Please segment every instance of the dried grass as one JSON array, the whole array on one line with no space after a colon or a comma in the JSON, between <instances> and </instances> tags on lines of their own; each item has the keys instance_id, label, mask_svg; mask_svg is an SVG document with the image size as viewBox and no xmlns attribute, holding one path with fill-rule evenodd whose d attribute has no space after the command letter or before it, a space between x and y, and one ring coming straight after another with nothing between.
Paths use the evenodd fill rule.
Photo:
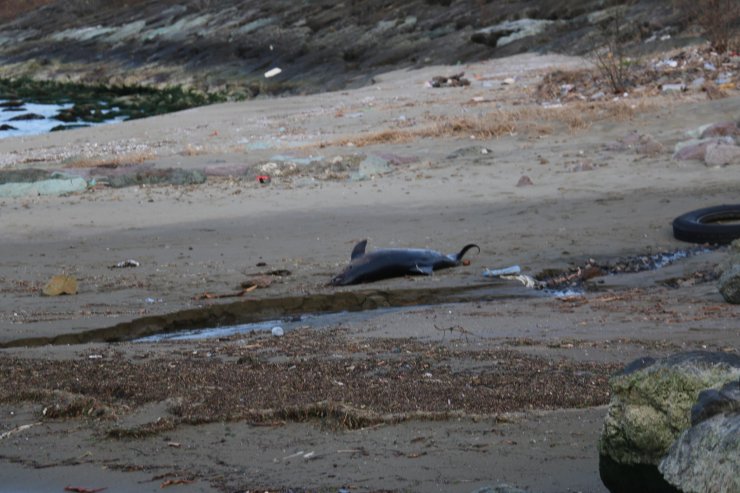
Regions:
<instances>
[{"instance_id":1,"label":"dried grass","mask_svg":"<svg viewBox=\"0 0 740 493\"><path fill-rule=\"evenodd\" d=\"M94 168L98 167L109 168L113 168L137 165L153 159L157 156L152 152L138 152L136 153L122 154L109 157L83 157L73 158L63 164L65 168Z\"/></svg>"},{"instance_id":2,"label":"dried grass","mask_svg":"<svg viewBox=\"0 0 740 493\"><path fill-rule=\"evenodd\" d=\"M352 145L358 147L370 145L404 143L421 138L458 137L472 137L478 139L492 139L520 134L552 134L558 124L564 126L570 133L588 129L596 122L607 120L625 121L635 117L640 112L655 107L657 103L640 99L596 102L576 102L557 107L529 106L505 110L495 110L483 116L457 116L453 117L439 116L428 118L429 124L417 128L399 129L390 129L368 133L360 134L352 138L345 138L330 142L322 143L321 148L329 145L340 146Z\"/></svg>"}]
</instances>

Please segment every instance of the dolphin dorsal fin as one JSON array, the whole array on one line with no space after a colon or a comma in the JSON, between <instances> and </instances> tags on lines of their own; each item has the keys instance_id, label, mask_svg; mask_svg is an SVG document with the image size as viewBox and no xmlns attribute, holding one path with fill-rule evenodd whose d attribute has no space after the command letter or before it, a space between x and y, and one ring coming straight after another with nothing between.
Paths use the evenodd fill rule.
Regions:
<instances>
[{"instance_id":1,"label":"dolphin dorsal fin","mask_svg":"<svg viewBox=\"0 0 740 493\"><path fill-rule=\"evenodd\" d=\"M351 258L352 260L365 254L365 251L367 243L367 239L366 239L357 243L353 249L351 253Z\"/></svg>"}]
</instances>

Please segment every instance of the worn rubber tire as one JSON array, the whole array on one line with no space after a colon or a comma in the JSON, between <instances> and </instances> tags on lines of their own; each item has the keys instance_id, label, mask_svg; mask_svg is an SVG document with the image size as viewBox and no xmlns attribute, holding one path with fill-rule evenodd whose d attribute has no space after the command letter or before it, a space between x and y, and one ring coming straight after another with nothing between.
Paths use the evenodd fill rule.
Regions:
<instances>
[{"instance_id":1,"label":"worn rubber tire","mask_svg":"<svg viewBox=\"0 0 740 493\"><path fill-rule=\"evenodd\" d=\"M722 205L695 210L684 214L676 218L673 222L674 238L684 241L696 243L705 243L724 244L729 243L736 239L740 238L740 224L717 224L718 221L735 220L740 220L740 204Z\"/></svg>"}]
</instances>

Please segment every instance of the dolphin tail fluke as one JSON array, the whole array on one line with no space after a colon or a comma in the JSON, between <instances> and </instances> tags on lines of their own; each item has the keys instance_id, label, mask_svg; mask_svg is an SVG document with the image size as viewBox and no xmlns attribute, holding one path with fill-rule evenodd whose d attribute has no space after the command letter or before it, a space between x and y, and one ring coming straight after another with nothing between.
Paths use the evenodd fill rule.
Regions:
<instances>
[{"instance_id":1,"label":"dolphin tail fluke","mask_svg":"<svg viewBox=\"0 0 740 493\"><path fill-rule=\"evenodd\" d=\"M466 244L461 250L455 257L458 262L462 260L464 255L472 248L476 248L478 252L480 252L480 248L478 245L474 244Z\"/></svg>"}]
</instances>

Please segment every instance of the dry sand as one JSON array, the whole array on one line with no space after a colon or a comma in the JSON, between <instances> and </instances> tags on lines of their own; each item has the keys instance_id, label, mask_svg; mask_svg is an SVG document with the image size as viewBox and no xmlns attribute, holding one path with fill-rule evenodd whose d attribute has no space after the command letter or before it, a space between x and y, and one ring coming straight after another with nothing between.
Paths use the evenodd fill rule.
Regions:
<instances>
[{"instance_id":1,"label":"dry sand","mask_svg":"<svg viewBox=\"0 0 740 493\"><path fill-rule=\"evenodd\" d=\"M670 223L680 212L738 200L740 166L709 168L697 161L673 161L672 147L699 125L738 119L740 96L709 102L702 93L542 109L532 98L537 82L549 69L582 67L579 58L525 55L462 67L440 67L386 74L369 87L346 92L218 105L133 122L33 137L0 140L0 166L7 168L76 166L147 161L158 167L255 167L275 160L276 155L348 162L370 156L392 157L391 171L367 180L315 179L325 171L315 164L263 186L251 179L211 178L204 186L103 188L66 196L0 199L0 342L88 331L147 316L236 301L197 299L203 293L228 293L253 276L280 268L292 273L245 295L246 300L367 289L326 287L326 282L345 265L354 242L368 237L370 247L425 247L451 252L472 241L482 246L470 265L422 277L387 280L371 286L385 291L487 285L481 270L518 264L529 273L600 259L687 247L673 238ZM597 440L608 397L607 374L636 357L702 348L738 351L738 308L724 304L713 282L668 287L658 281L710 270L723 256L715 251L655 272L594 280L599 289L565 301L491 283L510 297L341 317L275 338L266 335L236 336L213 342L121 343L2 349L3 387L0 403L0 491L61 491L67 485L122 491L154 491L171 478L194 481L170 486L177 491L237 491L285 488L470 492L482 486L508 483L540 492L604 491L598 476ZM663 148L652 154L608 150L603 146L633 132L651 135ZM49 418L41 412L61 399L54 389L91 399L79 409L94 416ZM38 292L53 274L73 274L81 284L78 295L48 298ZM463 70L473 80L469 88L425 89L424 81ZM239 361L244 378L260 374L259 390L238 384L225 376ZM115 383L114 368L127 369L152 385L136 390L141 382ZM337 335L332 344L315 346L311 330ZM309 372L304 380L273 378L297 369ZM111 429L143 430L157 431L111 438ZM167 366L182 367L182 380L166 380ZM142 263L131 269L108 268L126 258ZM289 415L274 410L292 404L303 411ZM310 404L330 400L324 411L309 411ZM516 372L521 357L532 378ZM525 174L534 184L516 187ZM508 133L490 123L510 124ZM311 373L313 363L329 374ZM339 401L351 410L335 413ZM388 363L388 375L375 371Z\"/></svg>"}]
</instances>

